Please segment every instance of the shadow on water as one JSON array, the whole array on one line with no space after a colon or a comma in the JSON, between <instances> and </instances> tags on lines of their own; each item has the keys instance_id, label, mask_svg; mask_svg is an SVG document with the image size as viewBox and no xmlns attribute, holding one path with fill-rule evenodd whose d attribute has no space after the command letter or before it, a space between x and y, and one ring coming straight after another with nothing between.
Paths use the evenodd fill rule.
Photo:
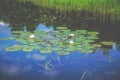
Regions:
<instances>
[{"instance_id":1,"label":"shadow on water","mask_svg":"<svg viewBox=\"0 0 120 80\"><path fill-rule=\"evenodd\" d=\"M21 3L15 0L2 0L0 3L0 20L6 22L11 23L9 24L13 27L14 31L15 29L19 29L20 31L21 27L26 26L30 27L27 29L32 30L33 30L35 26L39 24L39 18L40 14L38 9L37 6L35 6L31 3L30 2L26 4L25 3Z\"/></svg>"}]
</instances>

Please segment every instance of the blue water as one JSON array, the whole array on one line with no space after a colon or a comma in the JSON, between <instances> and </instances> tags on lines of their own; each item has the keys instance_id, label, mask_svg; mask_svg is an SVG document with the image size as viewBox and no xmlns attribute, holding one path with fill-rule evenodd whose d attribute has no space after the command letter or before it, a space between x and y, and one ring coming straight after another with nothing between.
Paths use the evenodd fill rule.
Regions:
<instances>
[{"instance_id":1,"label":"blue water","mask_svg":"<svg viewBox=\"0 0 120 80\"><path fill-rule=\"evenodd\" d=\"M34 51L29 53L27 52L20 51L14 52L7 52L6 53L5 48L17 43L16 41L12 40L0 40L0 80L120 80L120 52L119 50L114 48L108 51L108 54L103 54L102 52L98 51L92 54L85 54L78 51L71 52L71 54L67 55L58 55L57 52L53 52L50 54L43 54L39 52L41 51L35 50ZM5 34L5 37L10 37L10 34L11 30L9 29L3 29L6 28L10 28L8 27L0 28L0 37L2 37L2 39ZM3 30L8 30L7 33L3 32Z\"/></svg>"}]
</instances>

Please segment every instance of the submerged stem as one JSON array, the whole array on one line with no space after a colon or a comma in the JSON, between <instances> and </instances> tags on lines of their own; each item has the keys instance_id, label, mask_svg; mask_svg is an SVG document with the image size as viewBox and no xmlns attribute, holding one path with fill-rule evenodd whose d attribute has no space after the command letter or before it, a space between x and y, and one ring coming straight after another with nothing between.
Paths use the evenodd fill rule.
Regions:
<instances>
[{"instance_id":1,"label":"submerged stem","mask_svg":"<svg viewBox=\"0 0 120 80\"><path fill-rule=\"evenodd\" d=\"M88 71L84 71L84 72L81 78L79 79L82 80L83 80L83 79L85 76L87 72Z\"/></svg>"}]
</instances>

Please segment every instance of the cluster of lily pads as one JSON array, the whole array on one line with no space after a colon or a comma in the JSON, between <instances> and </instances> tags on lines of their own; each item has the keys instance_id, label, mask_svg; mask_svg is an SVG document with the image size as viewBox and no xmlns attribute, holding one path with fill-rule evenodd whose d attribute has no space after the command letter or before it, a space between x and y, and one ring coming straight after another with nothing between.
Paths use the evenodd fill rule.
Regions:
<instances>
[{"instance_id":1,"label":"cluster of lily pads","mask_svg":"<svg viewBox=\"0 0 120 80\"><path fill-rule=\"evenodd\" d=\"M78 30L72 31L66 28L60 27L59 27L55 30L53 30L48 32L40 30L36 30L32 32L26 31L12 31L12 38L18 42L20 43L15 45L14 45L10 47L6 48L6 51L16 51L21 50L25 52L30 52L34 50L40 50L41 53L52 53L50 52L55 51L59 53L57 54L64 55L68 54L72 51L74 51L79 50L80 52L87 53L93 53L93 51L94 51L96 47L100 47L102 45L96 44L95 45L95 40L99 38L96 36L100 33L96 32L90 32L86 30ZM75 35L71 37L70 34ZM31 36L32 34L32 38Z\"/></svg>"}]
</instances>

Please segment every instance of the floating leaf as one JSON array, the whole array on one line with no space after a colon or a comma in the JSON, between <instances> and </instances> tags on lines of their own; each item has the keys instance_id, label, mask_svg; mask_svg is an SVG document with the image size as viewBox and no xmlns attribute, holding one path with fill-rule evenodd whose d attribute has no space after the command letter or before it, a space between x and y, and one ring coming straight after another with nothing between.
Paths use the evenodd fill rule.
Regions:
<instances>
[{"instance_id":1,"label":"floating leaf","mask_svg":"<svg viewBox=\"0 0 120 80\"><path fill-rule=\"evenodd\" d=\"M108 41L103 41L99 43L103 44L102 45L110 46L114 44L116 42Z\"/></svg>"},{"instance_id":2,"label":"floating leaf","mask_svg":"<svg viewBox=\"0 0 120 80\"><path fill-rule=\"evenodd\" d=\"M11 46L13 47L9 47L4 50L8 51L12 51L12 52L21 50L21 46Z\"/></svg>"},{"instance_id":3,"label":"floating leaf","mask_svg":"<svg viewBox=\"0 0 120 80\"><path fill-rule=\"evenodd\" d=\"M71 52L63 51L59 51L58 54L61 55L67 55Z\"/></svg>"},{"instance_id":4,"label":"floating leaf","mask_svg":"<svg viewBox=\"0 0 120 80\"><path fill-rule=\"evenodd\" d=\"M53 51L49 49L48 50L44 49L40 50L40 52L44 54L51 53Z\"/></svg>"},{"instance_id":5,"label":"floating leaf","mask_svg":"<svg viewBox=\"0 0 120 80\"><path fill-rule=\"evenodd\" d=\"M55 28L60 30L61 29L69 29L66 27L57 27Z\"/></svg>"},{"instance_id":6,"label":"floating leaf","mask_svg":"<svg viewBox=\"0 0 120 80\"><path fill-rule=\"evenodd\" d=\"M31 52L35 49L32 47L27 46L23 48L22 51L27 52Z\"/></svg>"},{"instance_id":7,"label":"floating leaf","mask_svg":"<svg viewBox=\"0 0 120 80\"><path fill-rule=\"evenodd\" d=\"M70 30L66 27L58 27L55 29L59 29L60 30L55 30L48 32L47 32L40 30L36 30L32 33L27 31L28 32L20 31L13 31L14 35L13 36L14 40L16 40L16 41L21 43L22 44L20 48L18 50L21 50L26 52L30 52L36 49L39 49L41 53L51 53L53 51L58 51L61 53L57 53L61 55L66 55L70 53L72 51L78 50L85 53L92 53L94 49L95 48L99 46L91 43L94 43L96 38L97 40L98 38L97 36L98 32L89 32L86 30L80 30L72 31ZM36 36L32 39L31 39L28 37L32 34ZM8 48L7 52L8 51L11 50L11 51L16 51L17 49L15 49L15 50L12 48ZM74 34L74 37L73 38L69 38L70 34ZM11 49L12 49L14 50L12 50Z\"/></svg>"}]
</instances>

